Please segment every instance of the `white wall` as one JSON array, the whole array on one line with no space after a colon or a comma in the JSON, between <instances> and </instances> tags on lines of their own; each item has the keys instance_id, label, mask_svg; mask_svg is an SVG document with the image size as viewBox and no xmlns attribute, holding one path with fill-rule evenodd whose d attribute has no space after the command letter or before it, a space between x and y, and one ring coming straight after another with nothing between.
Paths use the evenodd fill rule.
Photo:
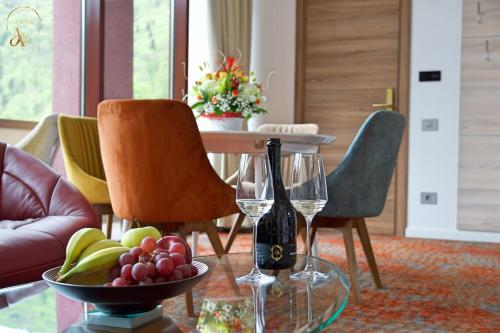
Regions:
<instances>
[{"instance_id":1,"label":"white wall","mask_svg":"<svg viewBox=\"0 0 500 333\"><path fill-rule=\"evenodd\" d=\"M462 1L454 0L413 0L412 16L411 73L409 136L408 222L406 235L410 237L418 237L461 240L488 241L500 241L500 234L494 233L461 231L457 229L458 154L459 150L459 119L462 12ZM418 82L418 72L427 70L442 70L442 82ZM426 118L439 118L439 132L422 132L421 121ZM421 205L420 200L420 192L438 192L438 205Z\"/></svg>"},{"instance_id":2,"label":"white wall","mask_svg":"<svg viewBox=\"0 0 500 333\"><path fill-rule=\"evenodd\" d=\"M251 66L260 82L266 85L266 78L271 72L276 71L269 79L269 86L265 89L264 94L268 99L267 107L268 113L264 116L253 119L249 122L249 129L253 129L263 123L294 123L295 68L296 0L253 0L252 42L251 59Z\"/></svg>"}]
</instances>

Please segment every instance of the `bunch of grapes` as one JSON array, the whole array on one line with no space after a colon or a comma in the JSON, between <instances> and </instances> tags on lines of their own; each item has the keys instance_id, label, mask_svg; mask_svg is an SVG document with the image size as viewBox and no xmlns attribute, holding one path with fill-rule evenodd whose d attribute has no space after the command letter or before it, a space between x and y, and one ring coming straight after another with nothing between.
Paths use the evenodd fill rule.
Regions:
<instances>
[{"instance_id":1,"label":"bunch of grapes","mask_svg":"<svg viewBox=\"0 0 500 333\"><path fill-rule=\"evenodd\" d=\"M191 252L189 246L183 239L173 236L167 236L157 241L152 237L147 237L142 240L140 246L132 248L129 252L121 255L119 259L119 265L110 270L110 282L104 285L109 286L147 285L180 280L194 276L198 274L197 268L191 264Z\"/></svg>"}]
</instances>

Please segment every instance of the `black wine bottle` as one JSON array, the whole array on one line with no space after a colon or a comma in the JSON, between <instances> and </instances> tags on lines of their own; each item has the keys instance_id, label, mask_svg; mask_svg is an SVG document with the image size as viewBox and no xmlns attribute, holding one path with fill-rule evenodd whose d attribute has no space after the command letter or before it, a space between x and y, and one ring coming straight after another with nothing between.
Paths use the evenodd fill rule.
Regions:
<instances>
[{"instance_id":1,"label":"black wine bottle","mask_svg":"<svg viewBox=\"0 0 500 333\"><path fill-rule=\"evenodd\" d=\"M296 264L296 225L297 217L294 209L285 190L281 175L281 144L280 139L272 138L267 141L268 153L273 178L274 196L274 203L269 212L262 216L258 223L257 232L257 240L256 249L258 266L265 269L283 269L290 268Z\"/></svg>"}]
</instances>

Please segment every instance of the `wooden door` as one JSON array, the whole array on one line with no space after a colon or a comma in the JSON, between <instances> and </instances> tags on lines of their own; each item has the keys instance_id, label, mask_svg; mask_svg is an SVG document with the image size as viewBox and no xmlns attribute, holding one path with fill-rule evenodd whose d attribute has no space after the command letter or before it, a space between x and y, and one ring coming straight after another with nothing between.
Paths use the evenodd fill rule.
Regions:
<instances>
[{"instance_id":1,"label":"wooden door","mask_svg":"<svg viewBox=\"0 0 500 333\"><path fill-rule=\"evenodd\" d=\"M328 173L334 170L343 157L347 149L364 120L375 110L371 105L386 103L386 88L395 89L395 110L407 113L408 62L407 57L409 45L409 1L399 0L313 0L299 1L302 8L298 8L298 25L297 84L296 117L298 122L311 122L319 124L321 133L335 135L337 140L331 145L322 147ZM406 223L405 209L406 191L406 163L402 164L403 171L396 172L404 178L396 177L400 183L396 192L396 181L393 179L384 210L380 217L369 220L368 226L371 232L387 234L403 234L402 227L396 232L396 216L400 216L400 227ZM401 149L403 158L406 153L406 140ZM398 213L397 205L404 209Z\"/></svg>"}]
</instances>

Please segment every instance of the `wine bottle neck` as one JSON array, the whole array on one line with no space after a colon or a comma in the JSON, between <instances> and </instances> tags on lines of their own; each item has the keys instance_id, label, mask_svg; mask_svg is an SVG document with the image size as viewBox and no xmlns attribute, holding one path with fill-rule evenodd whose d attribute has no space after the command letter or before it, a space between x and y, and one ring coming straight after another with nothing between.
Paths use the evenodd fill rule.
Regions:
<instances>
[{"instance_id":1,"label":"wine bottle neck","mask_svg":"<svg viewBox=\"0 0 500 333\"><path fill-rule=\"evenodd\" d=\"M271 144L269 145L268 146L268 154L270 162L271 169L274 181L277 182L282 182L281 173L281 148L279 144Z\"/></svg>"}]
</instances>

